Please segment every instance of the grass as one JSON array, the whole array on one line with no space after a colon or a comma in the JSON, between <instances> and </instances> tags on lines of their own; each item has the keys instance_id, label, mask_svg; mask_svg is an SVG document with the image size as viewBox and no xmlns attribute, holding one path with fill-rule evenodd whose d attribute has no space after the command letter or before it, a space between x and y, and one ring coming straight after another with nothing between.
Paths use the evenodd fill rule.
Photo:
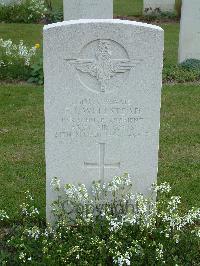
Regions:
<instances>
[{"instance_id":1,"label":"grass","mask_svg":"<svg viewBox=\"0 0 200 266\"><path fill-rule=\"evenodd\" d=\"M181 196L185 207L199 206L200 200L200 185L199 181L200 173L200 125L198 121L200 120L199 104L200 100L199 85L176 85L174 86L165 86L162 97L162 113L161 120L160 143L160 149L159 172L160 181L167 181L172 185L174 193Z\"/></svg>"},{"instance_id":2,"label":"grass","mask_svg":"<svg viewBox=\"0 0 200 266\"><path fill-rule=\"evenodd\" d=\"M45 173L44 150L44 128L43 105L43 88L29 85L0 85L0 111L1 115L0 120L0 170L0 209L5 207L11 217L16 219L16 212L24 197L24 192L28 189L34 193L38 207L41 211L41 217L45 216ZM172 194L181 195L184 203L183 208L187 208L198 205L200 200L199 192L200 188L199 180L200 170L199 162L200 160L200 116L198 104L200 100L199 87L192 85L177 85L173 86L164 86L162 97L162 110L160 140L159 181L169 181L173 189Z\"/></svg>"},{"instance_id":3,"label":"grass","mask_svg":"<svg viewBox=\"0 0 200 266\"><path fill-rule=\"evenodd\" d=\"M114 15L121 16L140 16L142 14L143 4L143 0L114 0Z\"/></svg>"},{"instance_id":4,"label":"grass","mask_svg":"<svg viewBox=\"0 0 200 266\"><path fill-rule=\"evenodd\" d=\"M34 43L41 43L42 41L42 31L43 25L35 24L18 24L12 23L10 24L0 23L0 38L6 39L10 39L14 42L18 43L20 40L24 40L25 44L32 46L36 44Z\"/></svg>"},{"instance_id":5,"label":"grass","mask_svg":"<svg viewBox=\"0 0 200 266\"><path fill-rule=\"evenodd\" d=\"M165 33L165 39L164 60L164 64L165 66L169 66L176 65L178 61L178 55L179 37L179 23L171 23L169 24L160 24L160 25L163 29Z\"/></svg>"},{"instance_id":6,"label":"grass","mask_svg":"<svg viewBox=\"0 0 200 266\"><path fill-rule=\"evenodd\" d=\"M0 111L1 115L0 120L0 152L1 156L0 163L0 209L5 207L12 216L22 200L24 196L24 192L28 189L34 192L39 208L43 210L43 214L44 216L45 196L45 180L44 157L44 133L43 102L43 89L40 87L17 85L0 86Z\"/></svg>"}]
</instances>

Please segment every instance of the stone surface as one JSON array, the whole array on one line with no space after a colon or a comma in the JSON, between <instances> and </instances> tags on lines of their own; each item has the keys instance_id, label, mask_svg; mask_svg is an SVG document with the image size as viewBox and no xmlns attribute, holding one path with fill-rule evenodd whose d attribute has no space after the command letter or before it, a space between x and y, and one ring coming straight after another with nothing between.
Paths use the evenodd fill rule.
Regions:
<instances>
[{"instance_id":1,"label":"stone surface","mask_svg":"<svg viewBox=\"0 0 200 266\"><path fill-rule=\"evenodd\" d=\"M175 0L144 0L144 13L150 13L156 9L158 9L163 12L174 12L175 6Z\"/></svg>"},{"instance_id":2,"label":"stone surface","mask_svg":"<svg viewBox=\"0 0 200 266\"><path fill-rule=\"evenodd\" d=\"M200 60L200 1L198 0L183 0L182 5L182 11L180 27L179 49L179 63L191 58Z\"/></svg>"},{"instance_id":3,"label":"stone surface","mask_svg":"<svg viewBox=\"0 0 200 266\"><path fill-rule=\"evenodd\" d=\"M64 0L63 4L64 8L64 19L65 21L69 20L84 19L112 19L113 17L113 0Z\"/></svg>"},{"instance_id":4,"label":"stone surface","mask_svg":"<svg viewBox=\"0 0 200 266\"><path fill-rule=\"evenodd\" d=\"M0 0L0 4L7 5L17 3L20 1L18 0Z\"/></svg>"},{"instance_id":5,"label":"stone surface","mask_svg":"<svg viewBox=\"0 0 200 266\"><path fill-rule=\"evenodd\" d=\"M47 209L48 219L50 219L49 210L49 204L55 198L50 188L50 182L53 177L61 177L62 184L71 183L84 183L88 188L93 180L108 180L116 175L121 175L128 171L132 177L135 191L146 194L151 184L156 181L158 162L158 154L162 73L163 51L163 30L156 26L136 22L115 20L81 20L58 23L50 25L44 27L44 62L45 84L45 119L46 151L47 199Z\"/></svg>"}]
</instances>

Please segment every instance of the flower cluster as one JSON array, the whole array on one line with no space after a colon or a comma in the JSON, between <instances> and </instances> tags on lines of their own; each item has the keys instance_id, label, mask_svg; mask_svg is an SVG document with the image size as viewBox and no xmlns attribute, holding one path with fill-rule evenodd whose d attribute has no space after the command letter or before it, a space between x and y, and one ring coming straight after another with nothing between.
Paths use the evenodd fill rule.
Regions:
<instances>
[{"instance_id":1,"label":"flower cluster","mask_svg":"<svg viewBox=\"0 0 200 266\"><path fill-rule=\"evenodd\" d=\"M19 60L23 62L25 66L29 66L32 58L35 56L37 48L34 46L30 48L29 48L24 44L22 40L18 43L20 44L14 44L11 39L7 40L3 40L1 37L0 42L0 47L3 59L1 59L0 63L0 67L8 65L11 65L15 63L15 61Z\"/></svg>"},{"instance_id":2,"label":"flower cluster","mask_svg":"<svg viewBox=\"0 0 200 266\"><path fill-rule=\"evenodd\" d=\"M20 205L21 213L22 217L26 220L29 219L33 219L38 218L39 214L39 212L38 208L37 208L33 205L33 198L30 193L31 192L27 191L25 193L26 197L26 201L30 203L23 203ZM31 202L32 204L30 204Z\"/></svg>"},{"instance_id":3,"label":"flower cluster","mask_svg":"<svg viewBox=\"0 0 200 266\"><path fill-rule=\"evenodd\" d=\"M39 22L47 17L49 13L45 0L14 0L16 1L12 1L9 3L1 2L0 5L0 21L13 22L22 22L24 23Z\"/></svg>"},{"instance_id":4,"label":"flower cluster","mask_svg":"<svg viewBox=\"0 0 200 266\"><path fill-rule=\"evenodd\" d=\"M113 261L116 265L122 266L125 265L129 265L127 266L131 265L130 260L130 255L127 251L124 255L119 254L121 253L117 254L116 259L114 256Z\"/></svg>"},{"instance_id":5,"label":"flower cluster","mask_svg":"<svg viewBox=\"0 0 200 266\"><path fill-rule=\"evenodd\" d=\"M191 209L186 214L180 212L180 206L181 202L180 197L166 197L170 190L170 186L165 183L158 186L154 185L149 197L139 194L134 194L130 175L126 174L121 177L115 177L108 183L94 182L88 190L85 185L63 184L58 178L54 178L51 183L54 193L57 198L52 205L52 211L54 215L54 220L51 225L43 226L38 218L39 213L29 192L26 193L26 203L22 204L23 227L14 228L13 235L7 243L9 250L16 250L16 265L21 263L39 265L117 265L121 266L130 265L190 265L191 260L196 264L199 260L198 248L199 244L200 231L198 225L200 218L200 209ZM158 201L155 200L155 193L159 193ZM187 252L187 256L183 255Z\"/></svg>"},{"instance_id":6,"label":"flower cluster","mask_svg":"<svg viewBox=\"0 0 200 266\"><path fill-rule=\"evenodd\" d=\"M48 10L46 7L45 1L43 0L31 0L29 4L29 5L28 9L30 13L28 19L29 20L33 20L34 17L37 17L37 19L44 19L46 16L46 14Z\"/></svg>"},{"instance_id":7,"label":"flower cluster","mask_svg":"<svg viewBox=\"0 0 200 266\"><path fill-rule=\"evenodd\" d=\"M7 214L4 210L0 210L0 221L3 221L9 219L9 216Z\"/></svg>"},{"instance_id":8,"label":"flower cluster","mask_svg":"<svg viewBox=\"0 0 200 266\"><path fill-rule=\"evenodd\" d=\"M31 227L33 228L27 229L23 232L26 234L27 232L27 236L31 238L34 238L36 240L39 238L40 234L40 229L36 226Z\"/></svg>"},{"instance_id":9,"label":"flower cluster","mask_svg":"<svg viewBox=\"0 0 200 266\"><path fill-rule=\"evenodd\" d=\"M169 184L165 182L159 185L155 184L153 184L152 187L155 192L164 193L169 193L171 190L171 188Z\"/></svg>"},{"instance_id":10,"label":"flower cluster","mask_svg":"<svg viewBox=\"0 0 200 266\"><path fill-rule=\"evenodd\" d=\"M140 194L133 194L132 187L131 177L127 174L121 177L114 177L109 183L94 182L91 189L92 193L89 193L84 185L78 185L66 184L62 190L59 179L55 178L52 182L55 192L65 195L53 203L53 211L55 215L64 211L66 215L62 216L64 224L87 224L96 223L98 219L102 222L106 222L107 228L112 236L116 234L121 234L125 228L136 228L141 233L153 235L159 233L161 238L171 239L174 244L178 244L184 231L191 227L195 222L200 220L200 209L193 209L183 216L179 215L179 206L181 203L181 197L173 196L167 201L165 197L171 190L170 184L164 183L159 185L153 184L151 196L148 198ZM132 258L136 255L144 255L142 245L146 245L147 241L147 236L142 239L133 241L131 247L127 247L125 254L117 246L117 242L115 238L115 250L110 249L113 258L113 262L119 265L129 265ZM147 245L149 249L154 248L156 260L164 263L167 255L163 243L153 241ZM160 194L159 200L155 201L156 192ZM193 231L191 230L190 233L195 232L197 237L199 230ZM162 225L158 231L158 220ZM57 216L58 220L61 216Z\"/></svg>"}]
</instances>

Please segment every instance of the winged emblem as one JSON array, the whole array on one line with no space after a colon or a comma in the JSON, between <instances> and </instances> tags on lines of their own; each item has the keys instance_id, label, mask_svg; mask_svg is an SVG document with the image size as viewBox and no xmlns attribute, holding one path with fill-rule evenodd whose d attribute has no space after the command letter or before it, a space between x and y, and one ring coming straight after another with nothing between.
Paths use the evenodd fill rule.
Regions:
<instances>
[{"instance_id":1,"label":"winged emblem","mask_svg":"<svg viewBox=\"0 0 200 266\"><path fill-rule=\"evenodd\" d=\"M100 40L99 39L97 48L95 52L95 58L93 59L66 59L68 62L69 60L72 65L74 65L76 69L84 73L86 73L96 78L98 81L100 85L100 90L101 92L105 92L107 87L108 87L109 80L116 75L122 73L124 73L135 67L142 60L134 60L130 61L129 59L112 59L112 55L111 46L110 42L107 40Z\"/></svg>"}]
</instances>

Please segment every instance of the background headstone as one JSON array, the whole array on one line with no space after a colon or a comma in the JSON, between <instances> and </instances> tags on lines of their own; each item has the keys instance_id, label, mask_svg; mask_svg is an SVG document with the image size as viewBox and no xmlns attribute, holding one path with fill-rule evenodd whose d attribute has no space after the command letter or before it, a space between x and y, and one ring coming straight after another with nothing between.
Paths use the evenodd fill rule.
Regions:
<instances>
[{"instance_id":1,"label":"background headstone","mask_svg":"<svg viewBox=\"0 0 200 266\"><path fill-rule=\"evenodd\" d=\"M50 182L53 177L61 178L62 184L71 183L84 183L88 188L93 180L108 180L117 175L119 176L127 172L133 177L134 191L147 194L152 183L156 181L158 162L158 154L160 114L163 54L163 30L156 26L136 22L115 20L81 20L58 23L50 25L44 27L44 62L45 84L45 122L46 156L47 194L47 216L50 220L49 204L55 199L50 187Z\"/></svg>"},{"instance_id":2,"label":"background headstone","mask_svg":"<svg viewBox=\"0 0 200 266\"><path fill-rule=\"evenodd\" d=\"M12 4L19 3L19 0L0 0L0 4L7 5Z\"/></svg>"},{"instance_id":3,"label":"background headstone","mask_svg":"<svg viewBox=\"0 0 200 266\"><path fill-rule=\"evenodd\" d=\"M200 1L198 0L183 0L182 5L181 19L180 26L179 50L179 64L187 59L196 59L200 60Z\"/></svg>"},{"instance_id":4,"label":"background headstone","mask_svg":"<svg viewBox=\"0 0 200 266\"><path fill-rule=\"evenodd\" d=\"M150 13L157 9L158 9L162 12L174 12L175 6L175 0L144 0L144 13ZM148 12L145 12L146 11Z\"/></svg>"},{"instance_id":5,"label":"background headstone","mask_svg":"<svg viewBox=\"0 0 200 266\"><path fill-rule=\"evenodd\" d=\"M85 19L109 19L113 18L113 0L64 0L63 4L64 14L64 21L68 20Z\"/></svg>"}]
</instances>

